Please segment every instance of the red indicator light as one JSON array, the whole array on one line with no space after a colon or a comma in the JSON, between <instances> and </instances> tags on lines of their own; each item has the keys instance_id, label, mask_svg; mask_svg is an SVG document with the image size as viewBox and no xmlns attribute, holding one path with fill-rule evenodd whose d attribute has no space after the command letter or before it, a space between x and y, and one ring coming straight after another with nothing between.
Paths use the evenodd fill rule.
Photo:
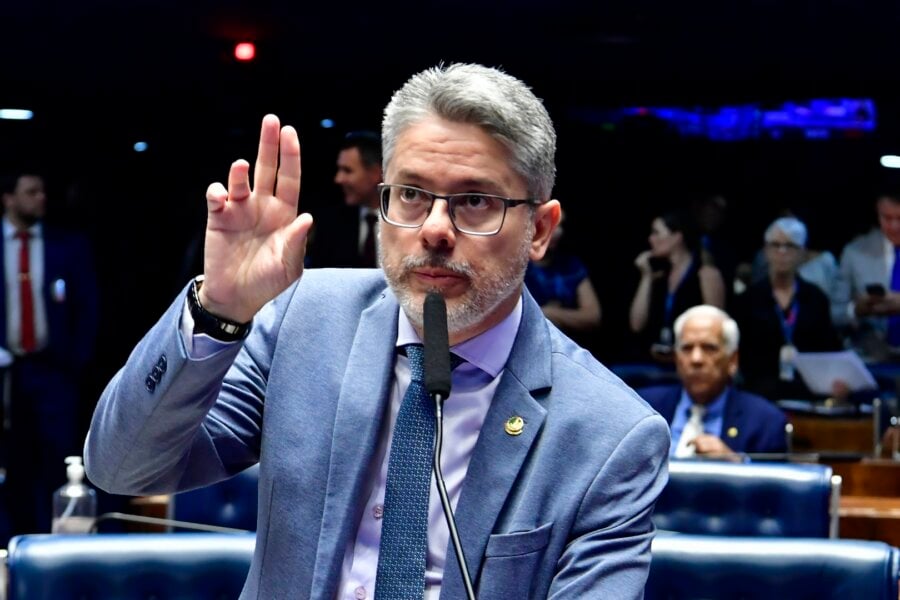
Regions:
<instances>
[{"instance_id":1,"label":"red indicator light","mask_svg":"<svg viewBox=\"0 0 900 600\"><path fill-rule=\"evenodd\" d=\"M256 52L255 45L250 42L242 42L237 44L234 49L234 55L237 60L246 62L254 59Z\"/></svg>"}]
</instances>

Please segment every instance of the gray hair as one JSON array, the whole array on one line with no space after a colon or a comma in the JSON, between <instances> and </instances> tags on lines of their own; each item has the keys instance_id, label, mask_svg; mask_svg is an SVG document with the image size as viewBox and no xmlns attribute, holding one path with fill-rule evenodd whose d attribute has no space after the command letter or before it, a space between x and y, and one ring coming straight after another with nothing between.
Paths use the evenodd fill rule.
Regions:
<instances>
[{"instance_id":1,"label":"gray hair","mask_svg":"<svg viewBox=\"0 0 900 600\"><path fill-rule=\"evenodd\" d=\"M771 242L777 231L781 231L795 244L804 249L807 241L807 229L803 222L796 218L792 217L783 217L777 219L769 225L765 232L764 237L764 242Z\"/></svg>"},{"instance_id":2,"label":"gray hair","mask_svg":"<svg viewBox=\"0 0 900 600\"><path fill-rule=\"evenodd\" d=\"M674 322L674 331L676 342L676 347L680 342L682 332L684 327L689 320L696 317L706 317L720 320L722 324L722 334L725 351L730 355L737 351L740 339L740 334L737 322L732 318L723 310L715 306L709 305L696 305L683 312Z\"/></svg>"},{"instance_id":3,"label":"gray hair","mask_svg":"<svg viewBox=\"0 0 900 600\"><path fill-rule=\"evenodd\" d=\"M393 156L398 136L407 128L432 115L453 122L478 125L507 148L512 156L512 168L527 181L529 195L540 201L549 200L554 185L556 170L555 164L556 134L548 113L542 103L523 82L497 69L475 64L456 63L445 66L441 65L416 74L395 93L385 109L382 127L383 157L385 173Z\"/></svg>"}]
</instances>

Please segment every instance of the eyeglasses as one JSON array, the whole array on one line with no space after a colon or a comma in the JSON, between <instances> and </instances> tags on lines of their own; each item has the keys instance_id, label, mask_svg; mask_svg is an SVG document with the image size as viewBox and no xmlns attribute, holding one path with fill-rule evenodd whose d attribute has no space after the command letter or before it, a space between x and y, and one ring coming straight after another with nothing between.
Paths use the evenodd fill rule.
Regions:
<instances>
[{"instance_id":1,"label":"eyeglasses","mask_svg":"<svg viewBox=\"0 0 900 600\"><path fill-rule=\"evenodd\" d=\"M385 221L395 226L409 228L418 228L424 224L437 198L447 201L450 219L455 228L462 233L479 236L490 236L499 233L504 222L507 208L522 205L536 205L540 203L533 199L512 199L495 195L476 193L464 193L445 195L440 195L412 186L389 184L380 184L378 188L381 199L381 215Z\"/></svg>"},{"instance_id":2,"label":"eyeglasses","mask_svg":"<svg viewBox=\"0 0 900 600\"><path fill-rule=\"evenodd\" d=\"M766 245L767 248L777 251L795 251L800 249L801 247L795 243L789 242L776 242L767 242Z\"/></svg>"}]
</instances>

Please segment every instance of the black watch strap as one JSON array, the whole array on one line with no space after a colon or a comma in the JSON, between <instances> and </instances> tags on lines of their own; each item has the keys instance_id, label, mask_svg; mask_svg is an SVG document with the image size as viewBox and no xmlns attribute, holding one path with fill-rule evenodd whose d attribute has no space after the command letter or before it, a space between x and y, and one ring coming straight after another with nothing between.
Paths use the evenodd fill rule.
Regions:
<instances>
[{"instance_id":1,"label":"black watch strap","mask_svg":"<svg viewBox=\"0 0 900 600\"><path fill-rule=\"evenodd\" d=\"M187 296L188 308L194 321L193 333L197 334L204 333L217 340L225 342L231 342L243 340L249 333L253 322L238 323L217 316L204 309L199 300L199 290L203 280L203 275L196 277L189 287Z\"/></svg>"}]
</instances>

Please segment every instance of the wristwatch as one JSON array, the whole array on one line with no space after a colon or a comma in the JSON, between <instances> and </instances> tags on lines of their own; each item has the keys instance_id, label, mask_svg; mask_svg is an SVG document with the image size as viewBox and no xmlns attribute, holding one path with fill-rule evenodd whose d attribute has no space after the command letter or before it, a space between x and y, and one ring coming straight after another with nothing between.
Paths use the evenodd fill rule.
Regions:
<instances>
[{"instance_id":1,"label":"wristwatch","mask_svg":"<svg viewBox=\"0 0 900 600\"><path fill-rule=\"evenodd\" d=\"M197 334L204 333L217 340L225 342L233 342L243 340L249 333L252 325L252 321L245 323L238 323L217 316L204 309L199 300L199 291L204 279L203 275L196 277L188 289L187 297L188 307L194 322L193 332Z\"/></svg>"}]
</instances>

